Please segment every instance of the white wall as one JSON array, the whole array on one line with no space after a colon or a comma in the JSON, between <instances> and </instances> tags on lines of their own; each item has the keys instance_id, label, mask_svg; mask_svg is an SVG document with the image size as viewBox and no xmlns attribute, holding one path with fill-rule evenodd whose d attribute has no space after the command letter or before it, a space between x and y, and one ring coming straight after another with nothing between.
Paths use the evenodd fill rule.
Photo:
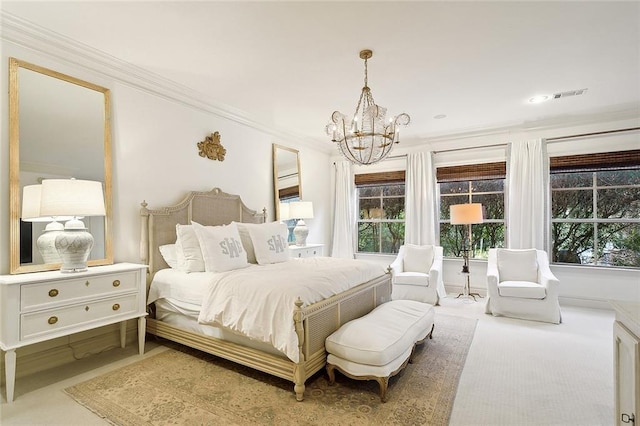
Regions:
<instances>
[{"instance_id":1,"label":"white wall","mask_svg":"<svg viewBox=\"0 0 640 426\"><path fill-rule=\"evenodd\" d=\"M499 161L506 161L506 143L539 138L548 138L627 128L638 127L640 122L639 118L619 120L603 117L599 121L595 119L588 123L549 127L541 129L504 132L472 137L466 136L443 138L415 146L405 147L400 146L391 155L398 156L409 152L426 151L435 151L434 163L436 167ZM640 270L598 267L552 265L551 269L561 282L560 291L561 303L604 308L609 308L606 300L624 300L640 302ZM555 156L638 149L640 145L640 132L637 131L552 142L547 143L549 156ZM443 275L445 284L450 293L457 293L461 291L463 282L460 273L462 263L461 259L445 258ZM486 294L486 261L472 259L470 281L472 291ZM367 173L406 169L406 162L405 158L395 158L375 165L355 168L355 173ZM396 256L374 255L357 255L357 257L374 261L383 266L390 264ZM475 146L487 146L483 148L472 148Z\"/></svg>"},{"instance_id":2,"label":"white wall","mask_svg":"<svg viewBox=\"0 0 640 426\"><path fill-rule=\"evenodd\" d=\"M115 262L138 262L140 227L139 215L140 203L145 199L151 209L179 202L191 190L209 190L216 186L229 193L240 194L248 208L260 210L266 207L270 220L274 217L272 154L272 142L300 150L304 199L314 202L315 218L308 221L310 242L324 243L328 242L330 213L329 155L292 140L288 140L175 100L159 96L134 87L120 77L114 78L109 69L91 69L10 43L2 40L2 76L7 75L9 57L13 57L58 71L109 88L112 96L113 212L113 237ZM0 188L2 195L0 206L0 274L9 273L8 149L8 77L0 81L2 113L2 135L0 147ZM214 131L218 131L227 153L224 162L210 160L199 156L196 144Z\"/></svg>"}]
</instances>

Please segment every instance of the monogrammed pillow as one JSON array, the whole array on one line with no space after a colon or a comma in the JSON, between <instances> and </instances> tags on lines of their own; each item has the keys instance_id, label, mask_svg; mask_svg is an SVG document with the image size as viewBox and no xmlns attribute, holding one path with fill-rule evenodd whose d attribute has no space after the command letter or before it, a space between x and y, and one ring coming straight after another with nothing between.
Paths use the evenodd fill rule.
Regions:
<instances>
[{"instance_id":1,"label":"monogrammed pillow","mask_svg":"<svg viewBox=\"0 0 640 426\"><path fill-rule=\"evenodd\" d=\"M287 261L289 258L288 233L288 229L285 224L277 222L272 222L253 226L247 227L252 243L257 263L261 265Z\"/></svg>"},{"instance_id":2,"label":"monogrammed pillow","mask_svg":"<svg viewBox=\"0 0 640 426\"><path fill-rule=\"evenodd\" d=\"M234 223L224 226L204 226L192 221L195 232L200 243L206 272L221 272L248 267L246 251L243 248L237 227Z\"/></svg>"}]
</instances>

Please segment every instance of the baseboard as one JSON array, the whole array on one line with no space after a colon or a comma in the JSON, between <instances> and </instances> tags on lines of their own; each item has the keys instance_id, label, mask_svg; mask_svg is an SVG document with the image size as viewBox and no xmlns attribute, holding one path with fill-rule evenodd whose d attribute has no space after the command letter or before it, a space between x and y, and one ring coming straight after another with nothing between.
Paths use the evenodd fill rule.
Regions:
<instances>
[{"instance_id":1,"label":"baseboard","mask_svg":"<svg viewBox=\"0 0 640 426\"><path fill-rule=\"evenodd\" d=\"M23 347L16 350L17 365L16 372L16 378L22 377L64 365L75 361L113 348L120 347L120 341L119 324L113 324L107 326ZM137 320L129 320L127 324L126 345L137 344ZM1 385L5 384L4 367L4 356L0 356Z\"/></svg>"},{"instance_id":2,"label":"baseboard","mask_svg":"<svg viewBox=\"0 0 640 426\"><path fill-rule=\"evenodd\" d=\"M575 297L570 297L563 296L559 297L560 306L573 306L597 309L611 310L613 309L608 301L604 300ZM445 285L445 288L448 295L455 295L463 293L463 286L457 285ZM487 292L486 288L479 288L471 287L471 292L480 294L482 297L486 297Z\"/></svg>"},{"instance_id":3,"label":"baseboard","mask_svg":"<svg viewBox=\"0 0 640 426\"><path fill-rule=\"evenodd\" d=\"M595 309L614 310L607 300L600 300L583 298L571 297L559 297L559 302L561 306L573 306L589 308Z\"/></svg>"}]
</instances>

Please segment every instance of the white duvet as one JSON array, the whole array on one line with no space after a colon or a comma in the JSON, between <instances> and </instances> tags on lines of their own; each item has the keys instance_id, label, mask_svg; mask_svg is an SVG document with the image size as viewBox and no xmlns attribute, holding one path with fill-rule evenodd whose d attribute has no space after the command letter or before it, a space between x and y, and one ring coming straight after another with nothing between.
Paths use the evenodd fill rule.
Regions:
<instances>
[{"instance_id":1,"label":"white duvet","mask_svg":"<svg viewBox=\"0 0 640 426\"><path fill-rule=\"evenodd\" d=\"M245 268L223 273L214 274L204 293L201 310L198 321L203 324L223 326L253 339L269 343L282 352L294 362L299 362L298 341L294 327L293 318L294 302L300 297L305 306L330 297L384 274L381 267L366 261L323 257L291 260L286 262L266 265L255 265Z\"/></svg>"}]
</instances>

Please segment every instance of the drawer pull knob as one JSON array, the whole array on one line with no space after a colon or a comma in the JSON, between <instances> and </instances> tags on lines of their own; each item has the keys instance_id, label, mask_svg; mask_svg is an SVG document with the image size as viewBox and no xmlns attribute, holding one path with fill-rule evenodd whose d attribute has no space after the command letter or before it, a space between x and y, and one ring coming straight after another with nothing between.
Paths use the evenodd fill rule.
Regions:
<instances>
[{"instance_id":1,"label":"drawer pull knob","mask_svg":"<svg viewBox=\"0 0 640 426\"><path fill-rule=\"evenodd\" d=\"M51 289L48 294L51 297L56 297L59 293L60 292L56 289Z\"/></svg>"},{"instance_id":2,"label":"drawer pull knob","mask_svg":"<svg viewBox=\"0 0 640 426\"><path fill-rule=\"evenodd\" d=\"M88 307L90 306L86 306L85 308L85 312L86 310L88 312L90 308Z\"/></svg>"},{"instance_id":3,"label":"drawer pull knob","mask_svg":"<svg viewBox=\"0 0 640 426\"><path fill-rule=\"evenodd\" d=\"M88 279L85 283L85 287L86 285L88 287L90 284L89 280Z\"/></svg>"},{"instance_id":4,"label":"drawer pull knob","mask_svg":"<svg viewBox=\"0 0 640 426\"><path fill-rule=\"evenodd\" d=\"M120 280L114 280L112 284L114 287L118 287L120 284Z\"/></svg>"},{"instance_id":5,"label":"drawer pull knob","mask_svg":"<svg viewBox=\"0 0 640 426\"><path fill-rule=\"evenodd\" d=\"M56 316L53 316L49 318L48 321L49 324L52 325L57 323L58 319Z\"/></svg>"},{"instance_id":6,"label":"drawer pull knob","mask_svg":"<svg viewBox=\"0 0 640 426\"><path fill-rule=\"evenodd\" d=\"M116 311L120 308L120 305L116 303L116 305L115 303L112 307L112 308L115 312Z\"/></svg>"}]
</instances>

